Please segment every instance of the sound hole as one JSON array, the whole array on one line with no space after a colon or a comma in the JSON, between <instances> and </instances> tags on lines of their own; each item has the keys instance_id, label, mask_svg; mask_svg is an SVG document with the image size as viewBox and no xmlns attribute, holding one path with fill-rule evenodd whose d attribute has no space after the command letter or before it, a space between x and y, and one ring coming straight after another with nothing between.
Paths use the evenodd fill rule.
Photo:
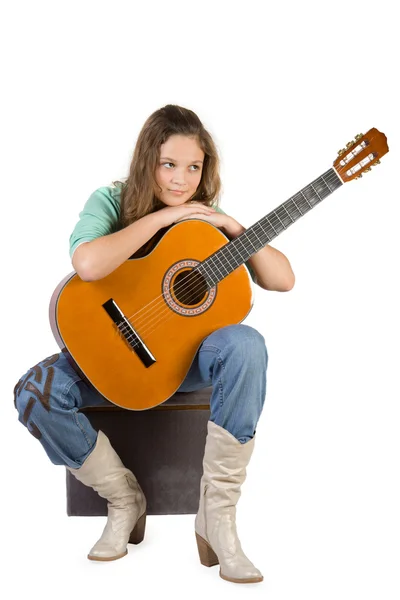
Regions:
<instances>
[{"instance_id":1,"label":"sound hole","mask_svg":"<svg viewBox=\"0 0 400 600\"><path fill-rule=\"evenodd\" d=\"M192 306L199 304L203 301L208 292L207 284L203 276L195 270L185 270L177 274L173 284L173 293L177 301L181 304Z\"/></svg>"}]
</instances>

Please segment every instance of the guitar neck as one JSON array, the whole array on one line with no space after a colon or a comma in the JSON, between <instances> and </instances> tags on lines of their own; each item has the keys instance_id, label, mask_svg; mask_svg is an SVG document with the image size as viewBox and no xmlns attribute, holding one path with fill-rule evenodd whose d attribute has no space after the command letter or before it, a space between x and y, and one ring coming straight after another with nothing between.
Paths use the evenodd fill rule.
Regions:
<instances>
[{"instance_id":1,"label":"guitar neck","mask_svg":"<svg viewBox=\"0 0 400 600\"><path fill-rule=\"evenodd\" d=\"M344 184L333 168L331 168L272 211L262 218L240 235L225 245L202 262L196 269L203 275L211 287L226 277L290 226Z\"/></svg>"}]
</instances>

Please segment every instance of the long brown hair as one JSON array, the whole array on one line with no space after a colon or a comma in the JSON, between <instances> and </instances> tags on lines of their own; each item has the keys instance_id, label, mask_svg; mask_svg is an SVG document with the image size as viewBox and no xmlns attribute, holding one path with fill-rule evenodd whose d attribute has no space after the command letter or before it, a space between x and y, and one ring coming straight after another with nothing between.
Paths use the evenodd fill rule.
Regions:
<instances>
[{"instance_id":1,"label":"long brown hair","mask_svg":"<svg viewBox=\"0 0 400 600\"><path fill-rule=\"evenodd\" d=\"M121 191L120 224L122 228L150 213L166 207L155 195L156 186L155 173L159 158L160 146L165 143L171 135L182 135L196 138L205 155L201 180L195 194L191 199L209 206L218 205L221 186L219 171L220 163L217 149L211 136L205 128L197 115L192 111L177 105L168 104L151 114L144 124L139 134L134 151L130 167L129 175L125 182L117 181L113 185L121 184Z\"/></svg>"}]
</instances>

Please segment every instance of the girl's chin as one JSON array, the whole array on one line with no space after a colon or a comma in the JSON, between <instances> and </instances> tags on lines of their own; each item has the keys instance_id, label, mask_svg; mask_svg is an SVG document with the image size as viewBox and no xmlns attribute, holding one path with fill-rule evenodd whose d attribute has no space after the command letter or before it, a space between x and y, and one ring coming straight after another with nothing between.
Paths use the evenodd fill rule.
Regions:
<instances>
[{"instance_id":1,"label":"girl's chin","mask_svg":"<svg viewBox=\"0 0 400 600\"><path fill-rule=\"evenodd\" d=\"M186 194L179 195L168 193L170 194L163 194L161 199L166 203L167 203L172 206L175 206L183 204L189 202L189 199Z\"/></svg>"}]
</instances>

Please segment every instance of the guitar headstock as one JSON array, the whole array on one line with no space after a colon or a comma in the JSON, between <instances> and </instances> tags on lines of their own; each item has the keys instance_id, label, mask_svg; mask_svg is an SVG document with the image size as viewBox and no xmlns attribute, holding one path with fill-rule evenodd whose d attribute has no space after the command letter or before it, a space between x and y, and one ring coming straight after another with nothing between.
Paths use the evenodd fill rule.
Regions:
<instances>
[{"instance_id":1,"label":"guitar headstock","mask_svg":"<svg viewBox=\"0 0 400 600\"><path fill-rule=\"evenodd\" d=\"M333 165L343 181L345 182L362 177L362 173L370 171L372 166L380 163L380 158L389 151L386 136L375 128L371 128L365 135L359 134L355 136L355 140L348 143L344 149L338 151L339 157L334 161Z\"/></svg>"}]
</instances>

